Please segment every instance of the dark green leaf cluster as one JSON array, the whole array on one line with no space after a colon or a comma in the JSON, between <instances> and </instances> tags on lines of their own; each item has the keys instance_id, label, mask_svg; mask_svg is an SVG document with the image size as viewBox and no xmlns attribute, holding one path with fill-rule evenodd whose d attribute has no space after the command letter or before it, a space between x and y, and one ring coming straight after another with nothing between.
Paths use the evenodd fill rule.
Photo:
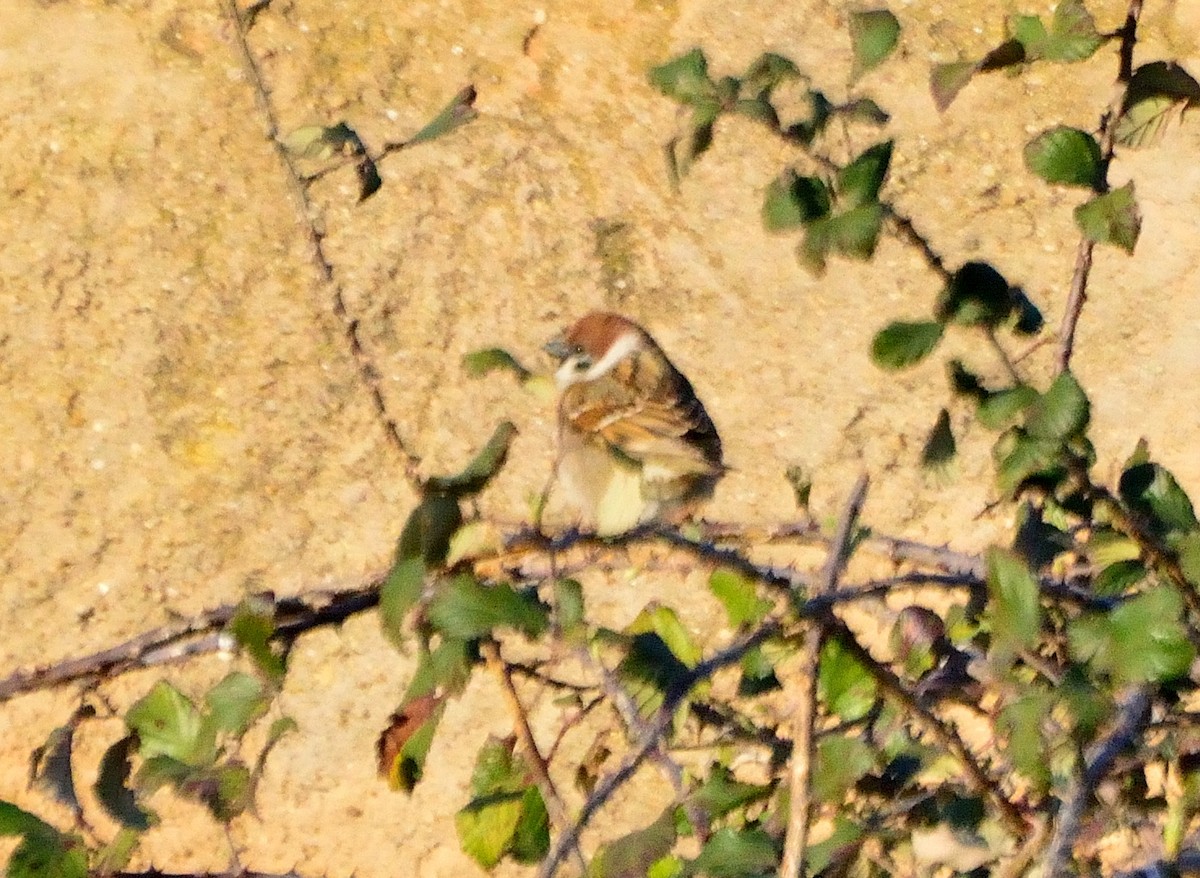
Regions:
<instances>
[{"instance_id":1,"label":"dark green leaf cluster","mask_svg":"<svg viewBox=\"0 0 1200 878\"><path fill-rule=\"evenodd\" d=\"M1016 67L1042 60L1065 63L1077 62L1088 59L1109 38L1097 30L1093 19L1082 0L1060 0L1048 25L1039 16L1015 15L1008 22L1009 38L976 61L961 61L937 65L933 69L930 80L931 93L938 109L943 112L976 74Z\"/></svg>"},{"instance_id":2,"label":"dark green leaf cluster","mask_svg":"<svg viewBox=\"0 0 1200 878\"><path fill-rule=\"evenodd\" d=\"M504 421L470 463L456 475L430 477L423 485L423 498L410 515L399 538L394 563L380 590L380 621L386 637L399 648L405 648L410 629L418 634L418 667L401 703L377 743L379 769L393 788L411 791L423 776L426 759L447 700L462 691L481 659L480 643L502 630L518 631L533 639L543 634L549 626L549 609L531 588L518 589L505 582L485 582L471 571L449 567L452 542L464 525L461 502L482 491L502 466L517 429ZM480 359L481 368L509 368L516 361L502 353L490 352Z\"/></svg>"},{"instance_id":3,"label":"dark green leaf cluster","mask_svg":"<svg viewBox=\"0 0 1200 878\"><path fill-rule=\"evenodd\" d=\"M667 148L668 172L673 185L677 186L695 161L712 145L716 123L723 114L731 114L758 121L785 140L808 146L837 118L883 125L889 117L869 98L854 98L842 104L833 104L825 94L811 87L791 60L769 52L754 60L741 77L725 76L715 79L709 73L707 56L698 48L650 70L649 81L656 89L688 110L688 120L682 133L670 141ZM886 10L854 18L859 31L855 42L858 61L863 71L881 62L894 46L898 32L888 35L895 20Z\"/></svg>"}]
</instances>

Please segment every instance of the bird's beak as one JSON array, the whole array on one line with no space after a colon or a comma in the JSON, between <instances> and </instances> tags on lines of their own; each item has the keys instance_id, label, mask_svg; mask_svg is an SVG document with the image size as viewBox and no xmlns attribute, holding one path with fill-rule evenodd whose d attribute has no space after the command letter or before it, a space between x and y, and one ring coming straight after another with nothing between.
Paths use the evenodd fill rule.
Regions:
<instances>
[{"instance_id":1,"label":"bird's beak","mask_svg":"<svg viewBox=\"0 0 1200 878\"><path fill-rule=\"evenodd\" d=\"M570 350L563 336L558 335L548 341L543 347L545 351L557 360L562 361L566 359L570 354Z\"/></svg>"}]
</instances>

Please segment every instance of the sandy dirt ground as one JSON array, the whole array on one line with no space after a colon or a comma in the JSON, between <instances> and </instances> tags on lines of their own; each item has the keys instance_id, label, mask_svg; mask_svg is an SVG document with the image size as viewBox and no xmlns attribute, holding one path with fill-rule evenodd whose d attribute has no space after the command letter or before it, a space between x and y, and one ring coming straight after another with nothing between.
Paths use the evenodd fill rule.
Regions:
<instances>
[{"instance_id":1,"label":"sandy dirt ground","mask_svg":"<svg viewBox=\"0 0 1200 878\"><path fill-rule=\"evenodd\" d=\"M386 157L381 191L360 205L349 169L313 185L328 255L381 378L387 407L429 474L456 469L505 417L520 428L509 465L482 501L483 512L512 521L523 518L553 459L553 408L501 376L470 380L458 364L463 353L498 344L541 368L540 343L583 311L603 305L644 321L692 378L723 434L732 468L706 514L721 521L782 521L796 514L783 469L799 463L815 473L814 509L833 515L860 471L874 478L866 520L889 532L973 551L1009 535L1007 512L995 511L987 435L969 434L950 473L931 477L915 465L924 436L946 396L941 357L896 377L869 362L870 337L889 320L929 313L937 282L914 249L888 236L870 264L837 262L819 279L796 264L795 237L765 234L759 215L763 189L798 154L747 121L721 121L714 146L674 193L664 171L662 146L675 130L676 108L647 85L648 68L698 44L717 73L737 73L766 49L788 55L836 100L845 97L851 67L846 5L818 0L742 3L707 0L315 2L274 0L249 33L281 131L347 120L373 148L411 134L468 82L477 86L479 118L443 139ZM385 568L413 498L309 255L309 243L223 4L167 0L5 0L0 18L0 393L0 674L103 648L155 625L268 588L280 594L364 582ZM1002 39L1006 14L1049 11L1048 3L891 3L904 28L900 52L857 86L894 115L883 133L859 126L832 132L826 147L840 159L887 135L897 142L887 193L951 264L988 259L1059 324L1074 261L1077 191L1046 186L1022 168L1021 147L1031 135L1058 122L1092 129L1109 98L1116 60L1107 49L1085 64L979 78L940 116L926 88L930 63L980 55ZM390 792L375 776L374 740L407 683L414 661L393 651L370 616L301 639L278 707L300 725L271 755L255 815L237 819L232 835L248 867L338 876L479 874L458 846L453 826L479 742L510 727L492 680L481 677L450 708L425 781L411 798ZM1191 116L1156 148L1118 156L1112 181L1135 180L1145 226L1135 256L1100 248L1079 338L1076 372L1092 396L1101 473L1111 476L1141 436L1194 496L1200 496L1200 124ZM0 704L0 796L66 827L69 812L26 784L27 754L69 715L79 693L69 688ZM157 795L163 825L149 832L134 864L181 871L225 868L227 840L200 807ZM686 622L703 641L720 626L719 607L689 578L649 573L588 587L593 611L619 624L652 599L684 604ZM1139 62L1170 56L1200 77L1200 10L1194 0L1147 0ZM90 725L76 755L81 787L92 782L101 750L122 733L119 718ZM230 667L215 656L164 673L187 691L201 692ZM626 792L613 810L628 820L654 814L662 786L649 777ZM104 685L103 695L120 712L165 672L156 670ZM999 366L966 335L949 341L992 377ZM1091 4L1103 31L1119 25L1124 6L1110 0ZM1034 376L1050 375L1052 344L1025 360ZM554 707L537 704L534 723L549 731ZM101 836L113 829L90 803Z\"/></svg>"}]
</instances>

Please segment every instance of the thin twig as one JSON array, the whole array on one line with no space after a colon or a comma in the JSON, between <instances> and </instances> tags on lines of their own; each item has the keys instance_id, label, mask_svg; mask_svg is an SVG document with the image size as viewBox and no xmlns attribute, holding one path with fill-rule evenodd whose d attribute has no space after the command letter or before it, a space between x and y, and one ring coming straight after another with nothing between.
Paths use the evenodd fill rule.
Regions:
<instances>
[{"instance_id":1,"label":"thin twig","mask_svg":"<svg viewBox=\"0 0 1200 878\"><path fill-rule=\"evenodd\" d=\"M240 604L226 604L188 619L154 628L120 644L88 655L30 669L18 669L0 681L0 704L21 693L48 689L76 681L115 676L136 669L176 663L203 653L211 653L230 646L220 634L239 611ZM271 608L278 638L289 640L316 627L339 624L352 616L377 606L384 576L373 577L366 585L342 591L316 591L305 595L275 599Z\"/></svg>"},{"instance_id":2,"label":"thin twig","mask_svg":"<svg viewBox=\"0 0 1200 878\"><path fill-rule=\"evenodd\" d=\"M512 718L516 732L545 803L550 817L561 833L571 825L565 805L549 772L549 765L539 749L525 710L513 681L511 671L501 657L497 643L489 638L481 642L480 649L489 668L498 679ZM574 850L582 873L586 874L587 866L581 849L576 843Z\"/></svg>"},{"instance_id":3,"label":"thin twig","mask_svg":"<svg viewBox=\"0 0 1200 878\"><path fill-rule=\"evenodd\" d=\"M882 203L886 215L898 236L904 241L914 247L922 256L927 264L945 284L951 280L952 275L941 256L934 251L928 239L916 229L911 219L897 211L895 207L889 203Z\"/></svg>"},{"instance_id":4,"label":"thin twig","mask_svg":"<svg viewBox=\"0 0 1200 878\"><path fill-rule=\"evenodd\" d=\"M1015 363L998 339L994 328L987 327L984 334L1001 364L1012 381L1017 384L1024 384L1025 381L1016 367Z\"/></svg>"},{"instance_id":5,"label":"thin twig","mask_svg":"<svg viewBox=\"0 0 1200 878\"><path fill-rule=\"evenodd\" d=\"M781 631L781 621L771 618L723 650L700 662L678 681L676 686L666 693L662 704L656 712L644 725L642 734L615 770L601 779L585 802L576 820L567 831L556 839L538 871L539 878L552 878L556 873L566 852L576 845L582 832L596 813L626 781L630 779L644 761L661 743L678 707L696 685L712 676L717 670L740 661L749 651Z\"/></svg>"},{"instance_id":6,"label":"thin twig","mask_svg":"<svg viewBox=\"0 0 1200 878\"><path fill-rule=\"evenodd\" d=\"M401 434L397 424L388 411L379 372L364 347L358 321L348 312L342 287L336 278L332 262L328 259L323 246L324 235L317 223L318 210L310 198L304 175L300 172L279 135L278 122L265 80L249 45L246 23L237 8L235 0L225 0L226 12L233 27L245 71L263 119L264 131L284 169L300 221L308 239L312 260L322 283L331 295L334 314L341 322L344 336L355 360L360 379L370 393L376 413L390 442L400 454L404 475L413 490L420 494L422 483L419 473L420 458L411 450Z\"/></svg>"},{"instance_id":7,"label":"thin twig","mask_svg":"<svg viewBox=\"0 0 1200 878\"><path fill-rule=\"evenodd\" d=\"M801 666L795 680L793 738L790 779L790 808L779 878L798 878L803 873L807 846L810 803L810 782L816 709L816 681L823 631L822 626L813 623L806 631ZM858 480L842 513L821 578L816 587L815 598L833 592L848 559L854 528L866 498L868 479L864 474Z\"/></svg>"},{"instance_id":8,"label":"thin twig","mask_svg":"<svg viewBox=\"0 0 1200 878\"><path fill-rule=\"evenodd\" d=\"M1150 690L1146 687L1137 687L1126 699L1119 712L1116 726L1109 735L1092 746L1087 752L1084 769L1072 782L1058 815L1057 824L1046 855L1043 873L1050 878L1068 875L1067 866L1082 818L1097 786L1107 773L1118 754L1135 743L1148 723L1150 716Z\"/></svg>"},{"instance_id":9,"label":"thin twig","mask_svg":"<svg viewBox=\"0 0 1200 878\"><path fill-rule=\"evenodd\" d=\"M1108 190L1107 173L1114 154L1116 131L1120 121L1123 102L1133 72L1133 54L1138 23L1144 0L1130 0L1125 21L1120 31L1119 64L1116 93L1101 119L1099 142L1101 157L1098 191L1103 192ZM1087 297L1087 287L1092 265L1095 242L1083 234L1078 243L1070 290L1059 332L1059 346L1057 368L1060 373L1069 370L1078 322Z\"/></svg>"},{"instance_id":10,"label":"thin twig","mask_svg":"<svg viewBox=\"0 0 1200 878\"><path fill-rule=\"evenodd\" d=\"M822 624L826 629L826 636L836 637L844 648L856 658L869 671L885 694L897 701L905 711L911 713L919 726L958 761L963 768L972 787L989 799L1010 831L1019 837L1024 836L1028 829L1027 821L1019 809L1004 795L998 781L989 776L953 728L938 717L911 692L900 677L875 659L866 648L860 644L851 629L830 613Z\"/></svg>"},{"instance_id":11,"label":"thin twig","mask_svg":"<svg viewBox=\"0 0 1200 878\"><path fill-rule=\"evenodd\" d=\"M647 733L646 722L641 716L633 699L621 685L615 673L594 657L587 648L576 649L576 656L587 666L592 668L599 678L605 695L616 710L626 728L628 738L638 740ZM650 755L671 784L678 804L682 805L702 841L708 839L708 816L700 807L688 800L688 792L684 784L683 769L660 744Z\"/></svg>"}]
</instances>

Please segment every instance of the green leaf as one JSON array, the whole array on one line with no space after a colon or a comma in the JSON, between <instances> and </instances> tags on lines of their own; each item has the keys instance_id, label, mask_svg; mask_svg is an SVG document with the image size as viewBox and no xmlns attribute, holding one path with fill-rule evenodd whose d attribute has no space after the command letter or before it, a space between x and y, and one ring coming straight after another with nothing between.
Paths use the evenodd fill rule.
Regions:
<instances>
[{"instance_id":1,"label":"green leaf","mask_svg":"<svg viewBox=\"0 0 1200 878\"><path fill-rule=\"evenodd\" d=\"M654 863L669 854L677 839L673 807L668 807L654 822L644 828L627 834L601 847L589 870L589 878L642 878L647 875Z\"/></svg>"},{"instance_id":2,"label":"green leaf","mask_svg":"<svg viewBox=\"0 0 1200 878\"><path fill-rule=\"evenodd\" d=\"M1014 428L999 438L993 449L997 470L997 485L1006 496L1013 497L1031 478L1040 477L1056 480L1065 474L1062 442L1058 440L1037 438L1028 435L1018 428Z\"/></svg>"},{"instance_id":3,"label":"green leaf","mask_svg":"<svg viewBox=\"0 0 1200 878\"><path fill-rule=\"evenodd\" d=\"M475 86L467 86L457 93L447 105L428 123L403 144L406 148L438 138L468 123L479 115L473 106L476 98Z\"/></svg>"},{"instance_id":4,"label":"green leaf","mask_svg":"<svg viewBox=\"0 0 1200 878\"><path fill-rule=\"evenodd\" d=\"M1122 108L1115 135L1118 143L1136 148L1159 142L1172 120L1180 118L1187 109L1200 105L1200 84L1182 68L1172 62L1159 61L1141 66L1134 71L1125 93Z\"/></svg>"},{"instance_id":5,"label":"green leaf","mask_svg":"<svg viewBox=\"0 0 1200 878\"><path fill-rule=\"evenodd\" d=\"M1112 563L1102 569L1095 577L1092 584L1092 589L1096 595L1103 597L1115 597L1124 595L1146 578L1147 572L1145 565L1137 560L1127 560Z\"/></svg>"},{"instance_id":6,"label":"green leaf","mask_svg":"<svg viewBox=\"0 0 1200 878\"><path fill-rule=\"evenodd\" d=\"M684 862L676 855L668 855L653 863L645 874L645 878L687 878Z\"/></svg>"},{"instance_id":7,"label":"green leaf","mask_svg":"<svg viewBox=\"0 0 1200 878\"><path fill-rule=\"evenodd\" d=\"M478 494L501 468L506 458L511 443L517 432L516 426L507 420L497 426L487 444L475 457L462 472L450 477L432 477L426 482L425 489L428 493L449 495L456 498Z\"/></svg>"},{"instance_id":8,"label":"green leaf","mask_svg":"<svg viewBox=\"0 0 1200 878\"><path fill-rule=\"evenodd\" d=\"M863 717L872 709L878 696L876 683L866 667L836 639L829 639L822 645L818 668L818 692L827 709L844 722L852 722Z\"/></svg>"},{"instance_id":9,"label":"green leaf","mask_svg":"<svg viewBox=\"0 0 1200 878\"><path fill-rule=\"evenodd\" d=\"M806 856L806 863L809 875L817 876L823 874L835 860L841 862L846 854L854 852L861 845L864 833L861 827L839 814L834 819L833 833L826 839L810 846Z\"/></svg>"},{"instance_id":10,"label":"green leaf","mask_svg":"<svg viewBox=\"0 0 1200 878\"><path fill-rule=\"evenodd\" d=\"M59 835L58 830L35 815L20 808L16 805L0 799L0 836L13 836L53 838Z\"/></svg>"},{"instance_id":11,"label":"green leaf","mask_svg":"<svg viewBox=\"0 0 1200 878\"><path fill-rule=\"evenodd\" d=\"M1090 404L1084 391L1069 370L1058 375L1047 391L1029 408L1025 426L1029 435L1035 438L1063 441L1082 434L1090 420Z\"/></svg>"},{"instance_id":12,"label":"green leaf","mask_svg":"<svg viewBox=\"0 0 1200 878\"><path fill-rule=\"evenodd\" d=\"M1134 195L1134 185L1131 181L1124 186L1093 198L1075 209L1074 214L1077 225L1088 238L1099 243L1114 244L1132 255L1140 233L1141 219Z\"/></svg>"},{"instance_id":13,"label":"green leaf","mask_svg":"<svg viewBox=\"0 0 1200 878\"><path fill-rule=\"evenodd\" d=\"M722 111L721 105L715 98L705 102L699 102L694 105L688 130L684 135L673 138L666 146L666 155L668 167L668 174L674 187L678 188L679 182L688 172L695 161L711 146L715 121Z\"/></svg>"},{"instance_id":14,"label":"green leaf","mask_svg":"<svg viewBox=\"0 0 1200 878\"><path fill-rule=\"evenodd\" d=\"M1106 39L1097 31L1093 18L1081 0L1060 0L1052 18L1049 32L1039 19L1033 16L1018 16L1013 19L1010 28L1013 35L1024 47L1028 62L1041 59L1064 62L1074 62L1084 60L1092 55Z\"/></svg>"},{"instance_id":15,"label":"green leaf","mask_svg":"<svg viewBox=\"0 0 1200 878\"><path fill-rule=\"evenodd\" d=\"M1027 57L1031 55L1031 49L1038 49L1046 43L1049 38L1049 34L1044 24L1037 15L1015 15L1009 21L1009 32L1025 49Z\"/></svg>"},{"instance_id":16,"label":"green leaf","mask_svg":"<svg viewBox=\"0 0 1200 878\"><path fill-rule=\"evenodd\" d=\"M900 24L894 15L885 9L851 12L849 24L855 63L854 67L855 77L877 66L891 54L897 44L900 31Z\"/></svg>"},{"instance_id":17,"label":"green leaf","mask_svg":"<svg viewBox=\"0 0 1200 878\"><path fill-rule=\"evenodd\" d=\"M687 667L692 668L702 659L702 652L672 608L652 602L644 608L639 614L625 629L626 633L636 635L652 633L661 638L673 655Z\"/></svg>"},{"instance_id":18,"label":"green leaf","mask_svg":"<svg viewBox=\"0 0 1200 878\"><path fill-rule=\"evenodd\" d=\"M0 834L22 835L23 839L13 851L7 864L6 878L88 878L87 850L80 839L59 832L34 816L7 802L0 801Z\"/></svg>"},{"instance_id":19,"label":"green leaf","mask_svg":"<svg viewBox=\"0 0 1200 878\"><path fill-rule=\"evenodd\" d=\"M897 321L890 324L878 333L873 340L871 354L876 365L882 368L893 370L903 369L919 362L931 353L941 339L944 329L943 324L934 321L912 322Z\"/></svg>"},{"instance_id":20,"label":"green leaf","mask_svg":"<svg viewBox=\"0 0 1200 878\"><path fill-rule=\"evenodd\" d=\"M281 141L286 150L296 157L311 160L326 160L336 155L360 156L366 154L365 146L357 133L343 121L331 126L304 126L294 130Z\"/></svg>"},{"instance_id":21,"label":"green leaf","mask_svg":"<svg viewBox=\"0 0 1200 878\"><path fill-rule=\"evenodd\" d=\"M817 801L829 804L838 804L842 802L847 792L874 767L874 754L870 746L860 738L843 735L828 735L821 738L817 744L812 783L812 794Z\"/></svg>"},{"instance_id":22,"label":"green leaf","mask_svg":"<svg viewBox=\"0 0 1200 878\"><path fill-rule=\"evenodd\" d=\"M267 737L266 746L271 747L281 739L286 734L299 731L299 726L295 719L290 716L285 715L274 720L269 727Z\"/></svg>"},{"instance_id":23,"label":"green leaf","mask_svg":"<svg viewBox=\"0 0 1200 878\"><path fill-rule=\"evenodd\" d=\"M937 306L937 318L943 322L954 322L961 325L996 327L1010 316L1015 302L1010 285L996 269L987 263L977 262L968 262L955 272L940 296Z\"/></svg>"},{"instance_id":24,"label":"green leaf","mask_svg":"<svg viewBox=\"0 0 1200 878\"><path fill-rule=\"evenodd\" d=\"M885 111L874 101L868 98L856 98L834 108L837 115L846 119L878 125L885 125L890 119L889 114Z\"/></svg>"},{"instance_id":25,"label":"green leaf","mask_svg":"<svg viewBox=\"0 0 1200 878\"><path fill-rule=\"evenodd\" d=\"M1119 495L1138 514L1150 520L1157 535L1164 537L1176 536L1196 531L1200 526L1190 499L1170 472L1156 464L1148 462L1129 467L1122 473L1119 484Z\"/></svg>"},{"instance_id":26,"label":"green leaf","mask_svg":"<svg viewBox=\"0 0 1200 878\"><path fill-rule=\"evenodd\" d=\"M725 609L730 625L736 628L755 624L762 620L773 606L772 602L758 596L755 582L728 568L716 568L709 577L709 588L722 604Z\"/></svg>"},{"instance_id":27,"label":"green leaf","mask_svg":"<svg viewBox=\"0 0 1200 878\"><path fill-rule=\"evenodd\" d=\"M125 871L141 839L140 831L123 826L110 841L97 851L91 860L89 874L95 876L108 876Z\"/></svg>"},{"instance_id":28,"label":"green leaf","mask_svg":"<svg viewBox=\"0 0 1200 878\"><path fill-rule=\"evenodd\" d=\"M446 561L453 536L463 524L462 510L456 495L452 493L429 492L409 516L398 541L396 553L397 566L392 569L400 576L412 576L412 569L397 572L399 565L406 560L416 560L431 568L440 568Z\"/></svg>"},{"instance_id":29,"label":"green leaf","mask_svg":"<svg viewBox=\"0 0 1200 878\"><path fill-rule=\"evenodd\" d=\"M783 82L800 77L800 72L793 62L783 56L773 53L764 53L751 63L740 82L740 93L758 99L769 98L774 89Z\"/></svg>"},{"instance_id":30,"label":"green leaf","mask_svg":"<svg viewBox=\"0 0 1200 878\"><path fill-rule=\"evenodd\" d=\"M227 822L244 813L253 800L253 783L251 773L247 766L238 760L212 769L209 777L198 789L200 800L205 803L216 820Z\"/></svg>"},{"instance_id":31,"label":"green leaf","mask_svg":"<svg viewBox=\"0 0 1200 878\"><path fill-rule=\"evenodd\" d=\"M534 638L545 631L549 624L548 608L539 602L534 591L516 591L507 582L486 586L471 574L463 574L440 584L439 590L428 607L427 616L430 623L445 636L455 639L468 640L489 636L495 629L505 627L514 629Z\"/></svg>"},{"instance_id":32,"label":"green leaf","mask_svg":"<svg viewBox=\"0 0 1200 878\"><path fill-rule=\"evenodd\" d=\"M494 371L511 371L522 383L534 374L519 362L516 357L506 350L496 347L478 350L464 355L462 359L462 366L470 377L482 377Z\"/></svg>"},{"instance_id":33,"label":"green leaf","mask_svg":"<svg viewBox=\"0 0 1200 878\"><path fill-rule=\"evenodd\" d=\"M1200 588L1200 533L1188 533L1178 540L1176 546L1179 556L1179 561L1183 574L1192 585Z\"/></svg>"},{"instance_id":34,"label":"green leaf","mask_svg":"<svg viewBox=\"0 0 1200 878\"><path fill-rule=\"evenodd\" d=\"M778 128L779 123L778 116L772 104L767 99L739 99L732 105L732 112L762 123L773 129Z\"/></svg>"},{"instance_id":35,"label":"green leaf","mask_svg":"<svg viewBox=\"0 0 1200 878\"><path fill-rule=\"evenodd\" d=\"M445 637L433 650L422 650L417 667L405 695L406 700L440 691L450 694L460 692L465 686L475 665L481 660L475 640Z\"/></svg>"},{"instance_id":36,"label":"green leaf","mask_svg":"<svg viewBox=\"0 0 1200 878\"><path fill-rule=\"evenodd\" d=\"M934 469L945 467L956 455L957 448L951 425L948 409L942 408L939 413L938 417L924 444L921 455L921 466Z\"/></svg>"},{"instance_id":37,"label":"green leaf","mask_svg":"<svg viewBox=\"0 0 1200 878\"><path fill-rule=\"evenodd\" d=\"M1002 429L1010 423L1023 411L1038 400L1040 396L1034 388L1024 384L988 393L977 407L977 417L984 426L990 429Z\"/></svg>"},{"instance_id":38,"label":"green leaf","mask_svg":"<svg viewBox=\"0 0 1200 878\"><path fill-rule=\"evenodd\" d=\"M774 875L779 865L779 852L775 840L762 829L749 829L739 830L726 827L713 834L692 864L693 873L698 873L711 878L758 878L765 875Z\"/></svg>"},{"instance_id":39,"label":"green leaf","mask_svg":"<svg viewBox=\"0 0 1200 878\"><path fill-rule=\"evenodd\" d=\"M379 616L382 632L395 647L400 648L405 643L404 626L408 613L420 598L424 589L426 573L425 563L421 557L410 557L397 560L380 589Z\"/></svg>"},{"instance_id":40,"label":"green leaf","mask_svg":"<svg viewBox=\"0 0 1200 878\"><path fill-rule=\"evenodd\" d=\"M272 650L270 642L275 630L273 608L269 603L249 598L240 603L227 629L238 644L254 662L257 667L272 684L278 686L285 674L284 660Z\"/></svg>"},{"instance_id":41,"label":"green leaf","mask_svg":"<svg viewBox=\"0 0 1200 878\"><path fill-rule=\"evenodd\" d=\"M585 632L586 617L584 596L582 586L577 580L565 578L554 581L554 619L557 627L567 639L581 641Z\"/></svg>"},{"instance_id":42,"label":"green leaf","mask_svg":"<svg viewBox=\"0 0 1200 878\"><path fill-rule=\"evenodd\" d=\"M542 794L537 787L532 785L525 788L521 804L521 815L512 837L509 853L516 862L523 863L536 863L546 856L550 845L549 816Z\"/></svg>"},{"instance_id":43,"label":"green leaf","mask_svg":"<svg viewBox=\"0 0 1200 878\"><path fill-rule=\"evenodd\" d=\"M1030 140L1024 148L1024 160L1028 169L1049 183L1095 188L1099 187L1103 172L1100 146L1091 135L1078 129L1060 125L1045 131Z\"/></svg>"},{"instance_id":44,"label":"green leaf","mask_svg":"<svg viewBox=\"0 0 1200 878\"><path fill-rule=\"evenodd\" d=\"M498 792L482 798L475 799L455 815L455 824L462 849L485 869L490 869L497 865L513 841L521 815L524 795L520 792Z\"/></svg>"},{"instance_id":45,"label":"green leaf","mask_svg":"<svg viewBox=\"0 0 1200 878\"><path fill-rule=\"evenodd\" d=\"M133 735L127 735L106 749L100 763L98 776L93 788L98 800L106 812L123 826L142 832L149 828L154 815L139 806L135 794L128 786L128 780L131 772L130 753L137 743Z\"/></svg>"},{"instance_id":46,"label":"green leaf","mask_svg":"<svg viewBox=\"0 0 1200 878\"><path fill-rule=\"evenodd\" d=\"M993 547L987 554L989 604L988 613L992 634L991 653L999 665L1009 664L1018 653L1036 647L1041 629L1041 611L1038 584L1021 559L1013 553Z\"/></svg>"},{"instance_id":47,"label":"green leaf","mask_svg":"<svg viewBox=\"0 0 1200 878\"><path fill-rule=\"evenodd\" d=\"M949 106L957 95L970 81L979 68L976 62L955 62L953 63L934 65L930 78L930 88L935 105L939 112L944 112Z\"/></svg>"},{"instance_id":48,"label":"green leaf","mask_svg":"<svg viewBox=\"0 0 1200 878\"><path fill-rule=\"evenodd\" d=\"M683 684L688 676L688 666L677 657L658 633L641 633L633 636L625 656L617 667L617 675L626 683L630 695L643 715L649 715L659 708L663 702L665 693Z\"/></svg>"},{"instance_id":49,"label":"green leaf","mask_svg":"<svg viewBox=\"0 0 1200 878\"><path fill-rule=\"evenodd\" d=\"M740 663L741 676L738 687L738 695L742 697L751 697L781 688L781 684L775 672L774 663L763 647L755 647L744 655Z\"/></svg>"},{"instance_id":50,"label":"green leaf","mask_svg":"<svg viewBox=\"0 0 1200 878\"><path fill-rule=\"evenodd\" d=\"M850 208L855 208L866 205L876 206L879 192L887 175L894 143L890 140L870 147L838 173L836 188L840 205Z\"/></svg>"},{"instance_id":51,"label":"green leaf","mask_svg":"<svg viewBox=\"0 0 1200 878\"><path fill-rule=\"evenodd\" d=\"M700 807L710 820L715 820L745 806L768 798L774 789L771 784L762 785L740 782L736 780L729 769L714 763L708 776L700 787L693 791L689 797L691 803Z\"/></svg>"},{"instance_id":52,"label":"green leaf","mask_svg":"<svg viewBox=\"0 0 1200 878\"><path fill-rule=\"evenodd\" d=\"M829 193L824 183L816 177L799 177L789 168L768 186L762 209L764 228L773 232L786 230L807 224L820 217L826 216L830 209Z\"/></svg>"},{"instance_id":53,"label":"green leaf","mask_svg":"<svg viewBox=\"0 0 1200 878\"><path fill-rule=\"evenodd\" d=\"M1174 589L1162 585L1125 602L1106 614L1090 614L1080 617L1069 624L1068 633L1072 653L1078 659L1089 662L1096 671L1109 674L1119 681L1128 683L1161 682L1177 678L1186 674L1195 656L1195 649L1188 640L1186 628L1182 621L1183 610L1182 599Z\"/></svg>"},{"instance_id":54,"label":"green leaf","mask_svg":"<svg viewBox=\"0 0 1200 878\"><path fill-rule=\"evenodd\" d=\"M206 694L206 704L217 729L239 738L245 733L254 721L265 713L269 705L269 699L261 682L253 676L240 672L232 672Z\"/></svg>"},{"instance_id":55,"label":"green leaf","mask_svg":"<svg viewBox=\"0 0 1200 878\"><path fill-rule=\"evenodd\" d=\"M194 704L176 688L165 681L159 681L145 696L130 707L125 716L126 726L138 735L140 756L145 760L161 754L189 766L203 766L211 764L216 757L215 729L205 722Z\"/></svg>"},{"instance_id":56,"label":"green leaf","mask_svg":"<svg viewBox=\"0 0 1200 878\"><path fill-rule=\"evenodd\" d=\"M455 823L463 849L485 868L492 869L507 853L520 862L531 862L541 859L549 845L548 816L540 791L528 781L528 772L522 761L513 756L512 743L492 737L478 751L471 783L472 801L456 814Z\"/></svg>"},{"instance_id":57,"label":"green leaf","mask_svg":"<svg viewBox=\"0 0 1200 878\"><path fill-rule=\"evenodd\" d=\"M861 205L838 215L816 219L809 227L810 235L818 225L824 225L819 234L827 236L828 244L826 248L831 247L836 251L853 259L866 260L875 254L875 246L880 238L880 231L883 227L883 205L875 203Z\"/></svg>"},{"instance_id":58,"label":"green leaf","mask_svg":"<svg viewBox=\"0 0 1200 878\"><path fill-rule=\"evenodd\" d=\"M134 786L141 794L148 795L164 786L180 787L198 777L202 776L208 766L194 767L172 757L164 755L157 755L143 761L134 779Z\"/></svg>"},{"instance_id":59,"label":"green leaf","mask_svg":"<svg viewBox=\"0 0 1200 878\"><path fill-rule=\"evenodd\" d=\"M711 101L716 97L716 87L709 77L706 58L702 50L695 48L689 52L660 66L652 68L649 74L650 84L666 96L685 104L696 105Z\"/></svg>"}]
</instances>

